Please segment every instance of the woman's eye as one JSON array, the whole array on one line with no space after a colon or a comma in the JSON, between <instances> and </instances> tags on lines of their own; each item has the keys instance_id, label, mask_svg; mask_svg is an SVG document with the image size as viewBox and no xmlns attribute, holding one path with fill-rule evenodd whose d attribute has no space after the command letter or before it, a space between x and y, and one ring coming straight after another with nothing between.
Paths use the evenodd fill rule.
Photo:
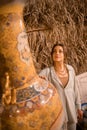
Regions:
<instances>
[{"instance_id":1,"label":"woman's eye","mask_svg":"<svg viewBox=\"0 0 87 130\"><path fill-rule=\"evenodd\" d=\"M59 53L63 53L63 51L61 50L59 50Z\"/></svg>"}]
</instances>

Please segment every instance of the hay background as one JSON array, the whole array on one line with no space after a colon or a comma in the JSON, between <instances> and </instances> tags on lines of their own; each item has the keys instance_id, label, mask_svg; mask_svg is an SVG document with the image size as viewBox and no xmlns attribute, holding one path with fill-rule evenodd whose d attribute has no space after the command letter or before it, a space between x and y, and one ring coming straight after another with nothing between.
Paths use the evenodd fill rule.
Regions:
<instances>
[{"instance_id":1,"label":"hay background","mask_svg":"<svg viewBox=\"0 0 87 130\"><path fill-rule=\"evenodd\" d=\"M61 42L65 44L67 48L67 62L73 66L75 68L76 74L79 74L87 71L87 0L27 0L26 5L24 11L24 20L28 35L29 43L35 66L38 73L39 73L40 70L46 67L51 65L51 63L50 52L53 45L57 41Z\"/></svg>"}]
</instances>

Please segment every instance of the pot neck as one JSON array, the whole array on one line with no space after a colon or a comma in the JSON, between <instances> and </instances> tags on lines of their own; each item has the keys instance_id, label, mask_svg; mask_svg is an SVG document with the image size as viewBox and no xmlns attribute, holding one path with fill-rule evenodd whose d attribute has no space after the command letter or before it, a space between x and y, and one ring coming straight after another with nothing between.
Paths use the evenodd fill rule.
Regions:
<instances>
[{"instance_id":1,"label":"pot neck","mask_svg":"<svg viewBox=\"0 0 87 130\"><path fill-rule=\"evenodd\" d=\"M23 10L25 5L24 2L20 2L20 0L16 1L18 0L12 0L14 1L11 0L11 2L3 3L5 4L0 4L0 14L4 14L13 13L21 13L21 16L23 14Z\"/></svg>"},{"instance_id":2,"label":"pot neck","mask_svg":"<svg viewBox=\"0 0 87 130\"><path fill-rule=\"evenodd\" d=\"M25 3L25 0L1 0L0 2L0 6L8 4L17 3Z\"/></svg>"}]
</instances>

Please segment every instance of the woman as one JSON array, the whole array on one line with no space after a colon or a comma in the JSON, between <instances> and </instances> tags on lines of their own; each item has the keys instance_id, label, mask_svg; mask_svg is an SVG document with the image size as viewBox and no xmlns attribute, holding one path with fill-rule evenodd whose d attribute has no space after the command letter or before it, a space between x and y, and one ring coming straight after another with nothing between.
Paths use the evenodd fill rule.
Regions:
<instances>
[{"instance_id":1,"label":"woman","mask_svg":"<svg viewBox=\"0 0 87 130\"><path fill-rule=\"evenodd\" d=\"M81 107L80 98L78 88L76 83L75 74L73 67L67 64L65 64L66 50L63 44L57 43L53 46L51 54L53 62L53 66L42 70L40 74L40 76L46 77L57 89L59 94L62 101L64 112L64 117L63 124L61 128L61 130L76 130L77 117L77 115L79 119L81 119L83 114L82 115Z\"/></svg>"}]
</instances>

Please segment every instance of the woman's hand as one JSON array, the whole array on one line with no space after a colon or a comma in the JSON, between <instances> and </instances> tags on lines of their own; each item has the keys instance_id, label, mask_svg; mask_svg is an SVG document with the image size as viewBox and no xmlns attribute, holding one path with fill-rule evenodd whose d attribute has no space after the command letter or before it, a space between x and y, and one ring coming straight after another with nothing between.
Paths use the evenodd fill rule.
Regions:
<instances>
[{"instance_id":1,"label":"woman's hand","mask_svg":"<svg viewBox=\"0 0 87 130\"><path fill-rule=\"evenodd\" d=\"M77 109L77 116L79 121L81 121L83 118L83 111L81 109Z\"/></svg>"},{"instance_id":2,"label":"woman's hand","mask_svg":"<svg viewBox=\"0 0 87 130\"><path fill-rule=\"evenodd\" d=\"M46 80L48 79L44 76L40 76L39 74L39 77L45 80Z\"/></svg>"}]
</instances>

